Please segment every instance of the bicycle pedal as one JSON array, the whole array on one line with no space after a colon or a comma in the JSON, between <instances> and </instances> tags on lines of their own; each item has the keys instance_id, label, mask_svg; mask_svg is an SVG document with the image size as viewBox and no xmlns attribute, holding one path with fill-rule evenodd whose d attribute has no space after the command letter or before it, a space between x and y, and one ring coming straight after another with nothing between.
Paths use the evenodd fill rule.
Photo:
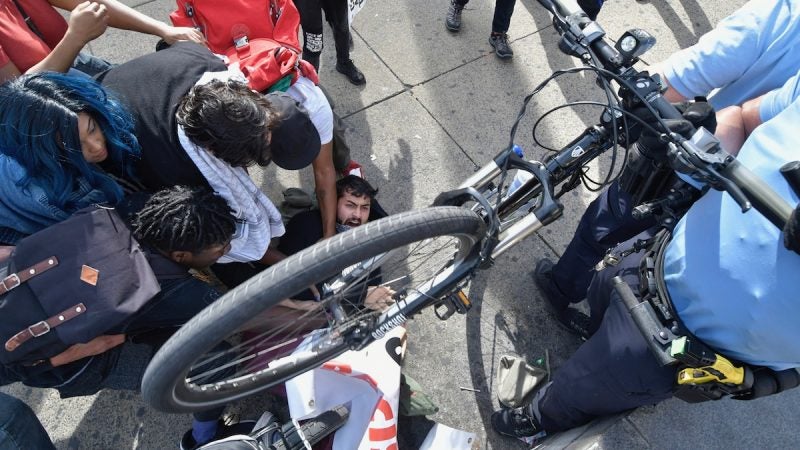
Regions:
<instances>
[{"instance_id":1,"label":"bicycle pedal","mask_svg":"<svg viewBox=\"0 0 800 450\"><path fill-rule=\"evenodd\" d=\"M448 295L439 301L434 307L434 312L440 320L446 320L455 313L466 314L472 306L472 303L462 289Z\"/></svg>"}]
</instances>

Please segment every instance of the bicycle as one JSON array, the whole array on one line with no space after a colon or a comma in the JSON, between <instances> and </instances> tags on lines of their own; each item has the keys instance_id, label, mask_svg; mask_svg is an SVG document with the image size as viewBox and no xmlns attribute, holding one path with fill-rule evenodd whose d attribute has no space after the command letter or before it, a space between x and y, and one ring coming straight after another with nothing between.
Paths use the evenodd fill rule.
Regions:
<instances>
[{"instance_id":1,"label":"bicycle","mask_svg":"<svg viewBox=\"0 0 800 450\"><path fill-rule=\"evenodd\" d=\"M236 435L209 443L202 446L200 450L302 450L318 443L327 436L342 427L349 417L349 408L343 404L299 424L292 420L282 424L277 423L271 413L265 413L256 424L253 430L247 435Z\"/></svg>"},{"instance_id":2,"label":"bicycle","mask_svg":"<svg viewBox=\"0 0 800 450\"><path fill-rule=\"evenodd\" d=\"M145 373L142 388L144 399L156 409L171 412L190 412L220 405L254 394L318 366L348 350L359 350L429 306L443 321L456 313L467 314L472 304L463 291L476 272L491 267L491 262L530 235L560 218L563 208L558 198L587 180L584 166L611 149L613 170L619 147L627 147L634 139L634 128L648 130L666 141L668 158L678 169L706 182L712 188L728 191L744 210L754 207L781 227L793 209L721 148L711 133L700 127L690 140L670 131L663 119L681 119L681 113L661 96L662 87L657 77L632 67L656 40L643 30L629 30L612 47L599 24L588 19L573 0L538 0L553 16L554 25L562 37L560 49L583 60L586 66L556 72L526 97L506 148L453 191L441 193L430 208L398 214L361 226L317 244L277 264L226 294L182 327L158 352ZM530 99L555 77L581 71L593 71L607 96L608 104L585 102L603 107L600 121L543 162L526 160L514 150L514 136ZM301 298L313 284L321 295L313 310L283 312L276 306L282 299ZM639 201L661 200L663 183L640 183ZM218 369L201 371L197 367L210 367L215 360L224 368L235 367L235 373L223 380L207 381ZM363 301L381 285L394 291L378 299L387 303L380 308L371 308ZM507 184L510 169L532 175L512 193ZM224 353L208 354L215 345L227 340L232 348ZM656 119L653 124L631 112L641 107ZM612 182L612 169L600 185ZM619 87L618 95L611 87L614 81Z\"/></svg>"}]
</instances>

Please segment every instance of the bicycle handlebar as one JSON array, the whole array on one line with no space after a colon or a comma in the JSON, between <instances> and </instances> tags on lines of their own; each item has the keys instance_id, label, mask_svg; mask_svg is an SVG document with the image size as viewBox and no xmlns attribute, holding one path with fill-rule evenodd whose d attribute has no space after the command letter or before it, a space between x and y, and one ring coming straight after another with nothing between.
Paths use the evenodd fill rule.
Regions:
<instances>
[{"instance_id":1,"label":"bicycle handlebar","mask_svg":"<svg viewBox=\"0 0 800 450\"><path fill-rule=\"evenodd\" d=\"M623 56L620 45L629 35L634 37L634 42L637 46L636 34L645 32L638 30L627 32L618 43L618 48L612 47L604 38L606 32L583 12L575 0L536 0L554 15L554 24L566 44L560 47L568 53L582 58L586 63L599 62L621 86L620 94L628 105L639 103L654 111L663 131L672 142L669 148L671 162L679 162L678 167L673 164L676 171L698 175L716 189L727 191L741 207L743 212L753 206L780 229L786 224L793 209L774 190L737 161L720 147L718 140L705 130L693 130L694 136L688 140L669 132L662 119L683 119L682 114L662 96L662 86L659 78L632 68L638 54L635 47ZM540 180L544 186L548 182ZM652 45L654 41L644 44Z\"/></svg>"},{"instance_id":2,"label":"bicycle handlebar","mask_svg":"<svg viewBox=\"0 0 800 450\"><path fill-rule=\"evenodd\" d=\"M556 1L550 0L537 0L540 4L563 21L568 17L576 14L583 13L583 11L575 0L560 0Z\"/></svg>"}]
</instances>

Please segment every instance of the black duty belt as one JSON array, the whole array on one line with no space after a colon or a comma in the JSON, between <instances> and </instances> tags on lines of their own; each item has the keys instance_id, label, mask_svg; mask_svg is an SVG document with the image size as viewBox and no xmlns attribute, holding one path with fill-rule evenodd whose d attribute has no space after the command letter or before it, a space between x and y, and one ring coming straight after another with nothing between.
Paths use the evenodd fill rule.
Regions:
<instances>
[{"instance_id":1,"label":"black duty belt","mask_svg":"<svg viewBox=\"0 0 800 450\"><path fill-rule=\"evenodd\" d=\"M639 293L642 299L648 301L656 312L662 324L676 335L689 334L687 329L682 324L675 310L665 284L663 265L667 245L671 238L671 231L663 229L654 235L645 252L639 266L639 276L640 280Z\"/></svg>"}]
</instances>

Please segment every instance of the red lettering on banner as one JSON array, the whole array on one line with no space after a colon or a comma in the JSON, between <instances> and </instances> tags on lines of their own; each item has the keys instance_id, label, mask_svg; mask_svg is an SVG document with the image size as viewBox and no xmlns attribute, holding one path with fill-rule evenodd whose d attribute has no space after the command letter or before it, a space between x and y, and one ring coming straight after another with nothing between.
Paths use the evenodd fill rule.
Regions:
<instances>
[{"instance_id":1,"label":"red lettering on banner","mask_svg":"<svg viewBox=\"0 0 800 450\"><path fill-rule=\"evenodd\" d=\"M388 446L383 447L383 450L398 450L396 441L397 431L396 424L393 423L387 427L379 428L374 428L371 426L368 431L371 444L374 445L382 441L390 441ZM373 415L371 423L375 422L379 413L383 416L384 420L388 422L396 422L394 416L391 405L382 397ZM374 448L371 450L378 450L380 449Z\"/></svg>"},{"instance_id":2,"label":"red lettering on banner","mask_svg":"<svg viewBox=\"0 0 800 450\"><path fill-rule=\"evenodd\" d=\"M377 390L379 389L377 383L370 375L366 374L355 375L354 377L362 380L365 381Z\"/></svg>"},{"instance_id":3,"label":"red lettering on banner","mask_svg":"<svg viewBox=\"0 0 800 450\"><path fill-rule=\"evenodd\" d=\"M369 429L369 439L374 442L387 441L385 440L395 439L397 430L395 425L385 428L378 428L380 429L372 428Z\"/></svg>"},{"instance_id":4,"label":"red lettering on banner","mask_svg":"<svg viewBox=\"0 0 800 450\"><path fill-rule=\"evenodd\" d=\"M328 362L323 364L322 368L333 371L339 373L348 375L353 372L351 366L347 364L342 364L334 362Z\"/></svg>"}]
</instances>

